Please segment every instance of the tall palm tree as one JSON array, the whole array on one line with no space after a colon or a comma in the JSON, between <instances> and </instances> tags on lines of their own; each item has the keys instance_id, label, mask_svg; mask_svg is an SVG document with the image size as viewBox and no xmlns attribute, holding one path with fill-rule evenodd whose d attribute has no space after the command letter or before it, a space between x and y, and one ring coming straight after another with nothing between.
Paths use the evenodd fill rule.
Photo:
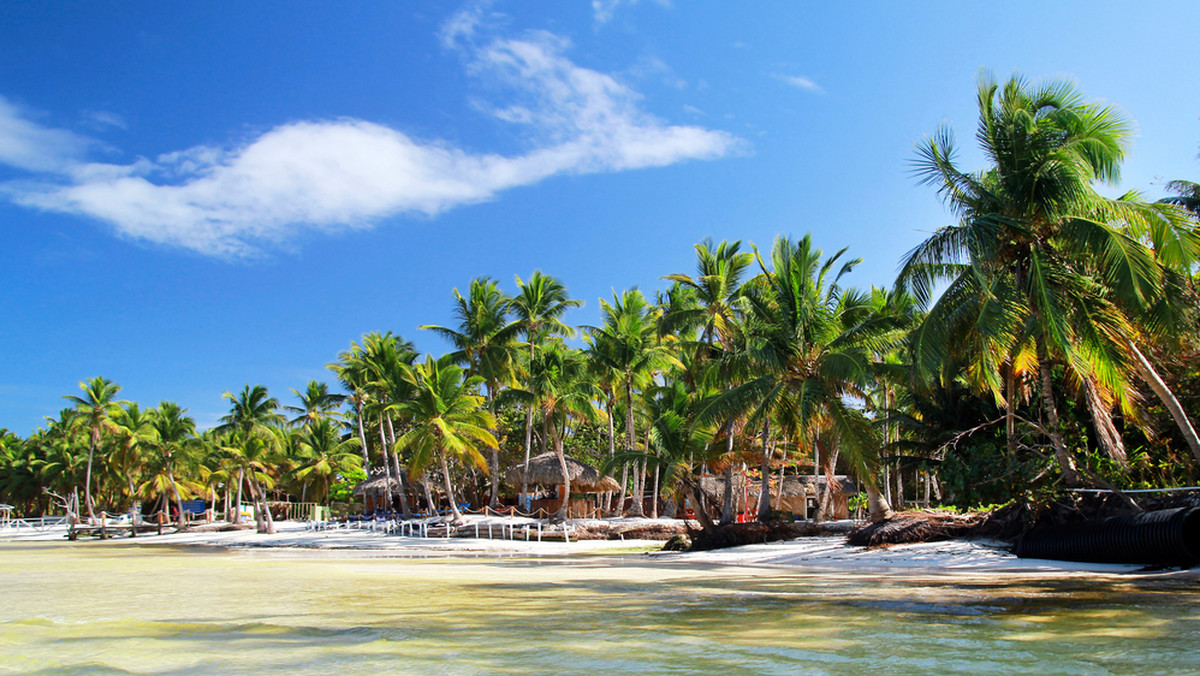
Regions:
<instances>
[{"instance_id":1,"label":"tall palm tree","mask_svg":"<svg viewBox=\"0 0 1200 676\"><path fill-rule=\"evenodd\" d=\"M618 296L614 292L613 303L601 300L603 325L599 327L588 327L590 354L618 375L625 395L625 426L627 450L635 451L637 447L634 419L634 390L644 388L656 373L670 366L683 367L681 362L658 332L658 320L662 311L648 302L639 290L631 289ZM631 516L643 515L641 474L635 462L634 493Z\"/></svg>"},{"instance_id":2,"label":"tall palm tree","mask_svg":"<svg viewBox=\"0 0 1200 676\"><path fill-rule=\"evenodd\" d=\"M100 446L104 433L114 429L111 418L119 412L121 405L128 403L115 398L121 387L106 378L96 377L80 383L80 388L85 392L83 396L68 395L64 397L75 406L76 411L85 418L84 422L89 432L89 449L85 485L85 500L90 519L95 519L94 504L91 492L93 462L96 449Z\"/></svg>"},{"instance_id":3,"label":"tall palm tree","mask_svg":"<svg viewBox=\"0 0 1200 676\"><path fill-rule=\"evenodd\" d=\"M917 173L924 184L935 186L959 222L942 228L906 256L899 280L928 305L935 284L950 282L913 338L918 362L928 367L947 360L950 345L974 345L994 390L1000 390L997 364L1033 363L1039 385L1045 435L1050 439L1064 482L1073 486L1084 483L1075 458L1065 444L1054 391L1053 367L1060 364L1070 380L1084 385L1098 429L1106 428L1107 409L1114 402L1131 411L1129 389L1134 330L1125 308L1147 308L1161 293L1165 265L1191 264L1197 250L1197 238L1175 207L1143 203L1133 194L1112 200L1097 193L1095 182L1115 182L1132 130L1127 120L1111 107L1086 102L1070 83L1054 82L1034 87L1016 76L1002 86L982 77L978 93L980 120L976 136L991 166L970 174L957 168L952 133L945 127L918 145ZM1119 437L1102 433L1111 454L1120 459ZM1005 403L1016 405L1010 392Z\"/></svg>"},{"instance_id":4,"label":"tall palm tree","mask_svg":"<svg viewBox=\"0 0 1200 676\"><path fill-rule=\"evenodd\" d=\"M415 396L402 405L413 426L396 441L397 448L412 450L412 472L417 473L436 461L440 462L447 497L453 517L451 523L460 524L464 521L455 500L449 465L451 456L463 464L469 462L487 472L487 461L479 451L479 446L495 447L498 443L489 430L495 426L494 416L484 408L484 398L473 393L483 381L479 376L464 378L463 369L456 365L451 354L436 360L428 356L425 362L416 365L412 371Z\"/></svg>"},{"instance_id":5,"label":"tall palm tree","mask_svg":"<svg viewBox=\"0 0 1200 676\"><path fill-rule=\"evenodd\" d=\"M510 308L520 332L524 334L527 345L527 366L533 362L535 349L542 341L551 336L573 337L576 330L562 322L562 318L568 310L583 306L583 301L571 299L565 287L559 280L536 270L527 282L516 276L518 294L510 300ZM527 407L525 430L525 467L528 469L532 442L533 409ZM527 493L527 473L522 479L521 494ZM527 382L531 375L526 373Z\"/></svg>"},{"instance_id":6,"label":"tall palm tree","mask_svg":"<svg viewBox=\"0 0 1200 676\"><path fill-rule=\"evenodd\" d=\"M113 437L115 442L113 451L108 455L111 463L125 473L130 498L134 503L136 520L139 509L136 486L138 474L145 462L142 451L152 439L154 433L151 425L152 409L143 411L135 402L124 406L113 419L116 428ZM132 528L131 535L136 536L137 528Z\"/></svg>"},{"instance_id":7,"label":"tall palm tree","mask_svg":"<svg viewBox=\"0 0 1200 676\"><path fill-rule=\"evenodd\" d=\"M480 376L486 385L488 410L495 416L497 396L500 387L511 384L515 377L517 357L516 340L523 326L519 322L509 321L508 316L511 300L500 289L495 281L485 277L472 280L467 298L454 288L455 304L454 315L458 322L456 329L433 325L424 325L420 328L434 331L449 341L456 348L452 355L459 364L467 366L467 376ZM499 508L499 447L492 449L490 467L490 494L489 503L492 508Z\"/></svg>"},{"instance_id":8,"label":"tall palm tree","mask_svg":"<svg viewBox=\"0 0 1200 676\"><path fill-rule=\"evenodd\" d=\"M163 400L157 408L152 410L149 416L153 435L149 446L155 452L162 471L176 504L176 526L181 529L185 527L185 520L182 501L185 490L181 491L180 482L177 476L179 468L188 466L191 462L190 451L195 438L196 429L195 422L177 403Z\"/></svg>"},{"instance_id":9,"label":"tall palm tree","mask_svg":"<svg viewBox=\"0 0 1200 676\"><path fill-rule=\"evenodd\" d=\"M877 489L878 445L871 423L853 401L866 402L873 355L898 339L892 319L873 313L868 295L841 288L839 279L854 268L859 259L838 264L846 249L826 259L807 234L798 243L782 236L775 241L769 270L759 257L760 276L746 285L748 347L725 358L725 370L738 378L739 384L713 399L705 411L708 419L719 420L738 413L747 414L747 427L761 430L762 459L759 519L767 519L770 505L769 477L772 448L772 424L787 441L815 445L822 433L831 432L867 490L873 520L888 518L890 507Z\"/></svg>"},{"instance_id":10,"label":"tall palm tree","mask_svg":"<svg viewBox=\"0 0 1200 676\"><path fill-rule=\"evenodd\" d=\"M284 421L284 416L278 412L279 402L268 394L267 387L260 385L251 386L247 384L238 396L226 391L223 396L231 402L231 412L220 419L222 423L216 430L227 433L228 449L237 455L241 473L239 481L248 480L256 503L261 503L261 508L257 512L261 531L275 533L273 518L268 507L264 486L268 488L269 468L281 445L276 432Z\"/></svg>"},{"instance_id":11,"label":"tall palm tree","mask_svg":"<svg viewBox=\"0 0 1200 676\"><path fill-rule=\"evenodd\" d=\"M707 239L695 246L697 255L697 277L680 274L668 275L664 277L694 292L696 306L683 311L667 311L664 316L664 323L668 329L680 324L702 327L702 339L694 368L704 368L709 360L718 356L717 345L722 353L735 350L742 341L740 289L744 278L754 261L753 254L740 251L741 241L723 241L714 249L711 240ZM733 521L733 462L727 462L722 503L721 524L727 524ZM723 424L727 455L733 455L736 419L730 419Z\"/></svg>"}]
</instances>

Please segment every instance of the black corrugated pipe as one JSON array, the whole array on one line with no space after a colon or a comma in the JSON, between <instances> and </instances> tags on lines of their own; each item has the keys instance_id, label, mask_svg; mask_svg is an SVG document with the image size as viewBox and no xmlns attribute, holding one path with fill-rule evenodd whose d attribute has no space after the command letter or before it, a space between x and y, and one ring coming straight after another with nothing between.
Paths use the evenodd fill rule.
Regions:
<instances>
[{"instance_id":1,"label":"black corrugated pipe","mask_svg":"<svg viewBox=\"0 0 1200 676\"><path fill-rule=\"evenodd\" d=\"M1097 521L1037 528L1026 533L1017 544L1017 557L1105 563L1165 564L1190 567L1200 563L1200 508L1177 508L1109 518Z\"/></svg>"}]
</instances>

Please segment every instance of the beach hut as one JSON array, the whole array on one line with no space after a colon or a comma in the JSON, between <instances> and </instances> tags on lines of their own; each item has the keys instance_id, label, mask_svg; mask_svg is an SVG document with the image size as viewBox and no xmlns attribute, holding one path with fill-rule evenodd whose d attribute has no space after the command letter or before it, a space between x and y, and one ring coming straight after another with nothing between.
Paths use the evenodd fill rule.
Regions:
<instances>
[{"instance_id":1,"label":"beach hut","mask_svg":"<svg viewBox=\"0 0 1200 676\"><path fill-rule=\"evenodd\" d=\"M364 511L383 510L391 510L394 496L398 496L402 489L398 478L390 475L383 469L374 469L367 479L354 486L352 490L353 496L363 499Z\"/></svg>"},{"instance_id":2,"label":"beach hut","mask_svg":"<svg viewBox=\"0 0 1200 676\"><path fill-rule=\"evenodd\" d=\"M771 508L807 519L816 517L822 497L827 489L828 480L826 476L796 475L784 477L782 484L773 476L771 488ZM733 476L734 511L740 514L756 510L759 503L760 484L758 479L738 473ZM856 483L848 476L840 475L834 478L836 482L832 496L832 519L849 519L849 498L859 492ZM711 512L718 512L722 502L726 480L724 476L704 476L699 483Z\"/></svg>"},{"instance_id":3,"label":"beach hut","mask_svg":"<svg viewBox=\"0 0 1200 676\"><path fill-rule=\"evenodd\" d=\"M530 458L528 465L528 483L532 485L553 486L557 488L558 497L532 501L528 508L535 512L540 508L552 514L558 511L566 497L562 495L562 469L557 455L553 451ZM577 494L614 492L619 490L619 484L612 476L602 476L597 469L570 456L564 455L571 492ZM595 512L597 507L592 500L570 500L568 507L568 515L573 518L585 517ZM526 463L521 463L508 470L504 478L510 485L521 486L526 470Z\"/></svg>"}]
</instances>

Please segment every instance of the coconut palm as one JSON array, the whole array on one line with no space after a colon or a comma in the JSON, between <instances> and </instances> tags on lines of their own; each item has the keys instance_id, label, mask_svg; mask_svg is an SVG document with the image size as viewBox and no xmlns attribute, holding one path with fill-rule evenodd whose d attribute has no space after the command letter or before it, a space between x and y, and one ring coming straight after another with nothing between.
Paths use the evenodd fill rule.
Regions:
<instances>
[{"instance_id":1,"label":"coconut palm","mask_svg":"<svg viewBox=\"0 0 1200 676\"><path fill-rule=\"evenodd\" d=\"M412 451L411 470L415 476L434 462L439 462L454 524L462 524L463 518L455 501L449 466L450 457L464 464L468 462L487 472L487 461L479 451L479 446L495 447L498 443L489 430L495 427L494 416L483 408L484 398L474 393L483 381L479 376L464 378L463 369L455 364L452 354L436 360L429 356L411 370L416 395L402 406L413 427L396 441L396 448Z\"/></svg>"},{"instance_id":2,"label":"coconut palm","mask_svg":"<svg viewBox=\"0 0 1200 676\"><path fill-rule=\"evenodd\" d=\"M114 448L109 454L109 462L125 474L130 500L134 501L135 520L140 510L137 495L138 474L145 463L143 452L146 446L153 438L154 433L151 424L151 410L142 410L137 403L131 403L124 406L112 419L116 427L113 436ZM137 529L133 528L130 535L136 536Z\"/></svg>"},{"instance_id":3,"label":"coconut palm","mask_svg":"<svg viewBox=\"0 0 1200 676\"><path fill-rule=\"evenodd\" d=\"M435 325L424 325L420 328L434 331L452 343L456 349L451 355L458 363L467 367L467 376L482 376L486 387L488 410L495 416L497 395L500 387L512 384L518 359L516 340L523 327L519 322L508 321L508 315L511 301L499 288L495 281L485 277L472 280L467 298L454 288L455 304L454 315L458 322L456 330ZM494 447L491 455L490 470L490 494L489 503L492 508L499 508L499 449Z\"/></svg>"},{"instance_id":4,"label":"coconut palm","mask_svg":"<svg viewBox=\"0 0 1200 676\"><path fill-rule=\"evenodd\" d=\"M603 326L588 328L589 353L619 377L625 396L625 426L627 450L635 451L637 447L634 419L634 389L642 390L655 374L670 366L682 368L683 364L673 352L667 339L660 338L658 328L661 310L648 302L637 288L625 292L619 297L614 293L612 304L601 299ZM631 515L640 517L643 513L641 472L637 470L635 463L634 494Z\"/></svg>"},{"instance_id":5,"label":"coconut palm","mask_svg":"<svg viewBox=\"0 0 1200 676\"><path fill-rule=\"evenodd\" d=\"M742 281L754 260L753 254L740 251L741 241L723 242L714 249L711 240L707 239L695 246L697 254L697 278L682 274L672 274L664 277L693 292L695 303L691 308L669 309L664 315L664 323L668 329L679 325L700 327L702 331L700 349L692 369L703 369L710 358L718 356L715 346L726 352L736 349L743 339L740 323L740 289ZM727 524L733 521L733 462L727 462L722 503L721 524ZM723 422L727 455L733 455L736 419Z\"/></svg>"},{"instance_id":6,"label":"coconut palm","mask_svg":"<svg viewBox=\"0 0 1200 676\"><path fill-rule=\"evenodd\" d=\"M337 477L349 473L357 461L357 440L343 438L339 426L326 419L313 423L300 431L296 439L298 447L296 477L305 482L315 482L321 490L315 494L314 499L328 503L330 487Z\"/></svg>"},{"instance_id":7,"label":"coconut palm","mask_svg":"<svg viewBox=\"0 0 1200 676\"><path fill-rule=\"evenodd\" d=\"M761 430L762 472L759 519L766 519L770 508L769 476L773 433L802 445L817 445L820 434L832 431L841 451L867 489L873 519L886 519L891 509L876 487L878 440L869 421L853 401L866 402L873 357L897 339L894 319L873 312L869 296L840 287L841 277L853 269L858 259L840 263L845 248L826 260L807 235L797 242L781 237L775 241L769 270L759 257L761 274L746 285L747 347L722 359L724 371L738 377L739 384L711 400L704 417L718 421L739 413L747 416L747 428Z\"/></svg>"},{"instance_id":8,"label":"coconut palm","mask_svg":"<svg viewBox=\"0 0 1200 676\"><path fill-rule=\"evenodd\" d=\"M176 526L181 529L185 526L185 520L182 501L185 493L191 493L192 485L190 481L182 487L178 474L179 470L190 466L192 445L195 440L195 422L176 402L164 401L149 413L149 425L153 434L148 445L155 457L158 471L153 473L147 487L153 492L162 493L168 487L176 505Z\"/></svg>"},{"instance_id":9,"label":"coconut palm","mask_svg":"<svg viewBox=\"0 0 1200 676\"><path fill-rule=\"evenodd\" d=\"M977 137L991 165L983 171L967 174L956 167L953 135L945 127L918 145L917 172L924 184L935 186L959 222L942 228L906 256L899 280L928 305L935 283L950 282L913 338L918 363L927 366L946 361L952 345L971 347L992 390L1001 393L1000 364L1014 370L1021 361L1031 365L1039 383L1045 435L1049 438L1064 481L1070 486L1084 483L1075 458L1066 446L1054 394L1052 367L1060 364L1068 378L1084 387L1098 430L1107 430L1108 409L1115 403L1131 411L1130 384L1133 327L1125 308L1149 308L1161 292L1165 265L1183 265L1194 261L1198 243L1175 207L1146 204L1131 194L1119 199L1104 198L1093 187L1097 181L1115 182L1132 128L1114 108L1085 102L1072 85L1057 81L1036 87L1015 76L1002 87L988 78L981 79L978 95L980 119ZM1101 434L1113 456L1120 458L1119 436ZM1010 409L1016 402L1010 391L1005 398Z\"/></svg>"},{"instance_id":10,"label":"coconut palm","mask_svg":"<svg viewBox=\"0 0 1200 676\"><path fill-rule=\"evenodd\" d=\"M304 426L320 420L336 417L338 409L346 397L342 395L330 392L326 383L310 379L303 394L295 389L291 390L301 402L301 407L284 406L283 410L297 415L287 422L293 426Z\"/></svg>"},{"instance_id":11,"label":"coconut palm","mask_svg":"<svg viewBox=\"0 0 1200 676\"><path fill-rule=\"evenodd\" d=\"M77 412L84 417L83 423L89 431L89 449L85 483L85 501L90 519L95 519L94 504L91 492L93 463L96 450L100 446L104 433L113 431L115 426L110 419L119 412L121 406L127 402L115 399L121 387L106 378L98 377L79 382L84 396L69 395L64 398L73 403Z\"/></svg>"},{"instance_id":12,"label":"coconut palm","mask_svg":"<svg viewBox=\"0 0 1200 676\"><path fill-rule=\"evenodd\" d=\"M249 481L253 500L262 506L257 510L257 518L260 523L259 530L269 533L275 533L273 518L267 506L266 488L273 486L273 480L268 469L273 466L281 446L280 439L276 433L284 420L284 416L278 412L279 402L268 394L267 388L261 385L246 386L238 396L226 391L223 396L231 401L231 412L221 418L222 424L216 430L227 434L225 449L235 454L240 470L239 484L242 480Z\"/></svg>"},{"instance_id":13,"label":"coconut palm","mask_svg":"<svg viewBox=\"0 0 1200 676\"><path fill-rule=\"evenodd\" d=\"M535 271L527 282L516 276L518 294L510 300L510 308L520 332L524 334L527 345L527 365L532 364L536 346L550 336L572 337L576 330L562 322L562 317L568 310L582 306L583 301L570 299L566 289L560 281L539 271ZM529 466L533 421L533 408L527 408L525 430L525 467ZM522 495L527 492L527 479L523 478L521 490ZM527 382L531 375L526 373Z\"/></svg>"}]
</instances>

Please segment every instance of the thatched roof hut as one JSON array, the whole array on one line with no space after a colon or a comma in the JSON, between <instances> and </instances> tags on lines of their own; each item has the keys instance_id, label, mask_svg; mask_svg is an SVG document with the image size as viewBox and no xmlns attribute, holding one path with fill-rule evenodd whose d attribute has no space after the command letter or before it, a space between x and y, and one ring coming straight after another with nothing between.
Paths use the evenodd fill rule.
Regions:
<instances>
[{"instance_id":1,"label":"thatched roof hut","mask_svg":"<svg viewBox=\"0 0 1200 676\"><path fill-rule=\"evenodd\" d=\"M615 492L620 489L619 483L611 476L602 476L597 469L565 454L565 458L572 491L583 493ZM550 486L562 484L562 471L557 455L553 452L548 452L529 459L528 482L532 484L538 484ZM520 486L525 469L525 463L520 463L509 470L505 475L505 479L509 484Z\"/></svg>"},{"instance_id":2,"label":"thatched roof hut","mask_svg":"<svg viewBox=\"0 0 1200 676\"><path fill-rule=\"evenodd\" d=\"M393 495L399 494L401 490L400 481L394 476L389 477L385 469L376 469L371 472L369 478L354 486L351 493L358 498L366 495L381 496L389 493Z\"/></svg>"}]
</instances>

